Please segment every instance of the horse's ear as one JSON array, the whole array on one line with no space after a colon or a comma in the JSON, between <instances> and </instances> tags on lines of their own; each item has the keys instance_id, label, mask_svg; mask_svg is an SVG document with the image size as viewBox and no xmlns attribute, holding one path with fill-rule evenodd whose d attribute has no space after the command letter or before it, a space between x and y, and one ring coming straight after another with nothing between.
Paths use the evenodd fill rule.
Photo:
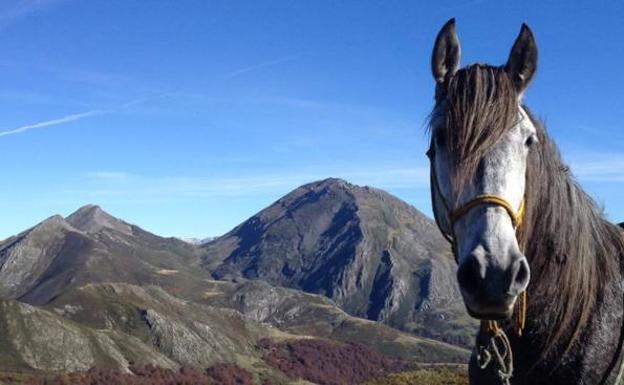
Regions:
<instances>
[{"instance_id":1,"label":"horse's ear","mask_svg":"<svg viewBox=\"0 0 624 385\"><path fill-rule=\"evenodd\" d=\"M459 66L461 50L455 27L455 19L453 18L446 22L446 23L439 32L436 38L432 55L432 70L433 76L438 84L443 83L448 76L452 76L457 70Z\"/></svg>"},{"instance_id":2,"label":"horse's ear","mask_svg":"<svg viewBox=\"0 0 624 385\"><path fill-rule=\"evenodd\" d=\"M525 24L523 24L520 33L515 42L511 50L505 69L513 81L517 91L521 93L525 90L536 72L538 55L536 42L533 34L530 28Z\"/></svg>"}]
</instances>

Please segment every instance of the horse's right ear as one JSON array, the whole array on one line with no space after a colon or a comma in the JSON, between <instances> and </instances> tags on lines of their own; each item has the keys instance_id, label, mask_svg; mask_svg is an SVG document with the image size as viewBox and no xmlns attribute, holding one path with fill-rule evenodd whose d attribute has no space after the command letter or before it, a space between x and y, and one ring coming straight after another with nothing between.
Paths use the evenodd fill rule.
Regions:
<instances>
[{"instance_id":1,"label":"horse's right ear","mask_svg":"<svg viewBox=\"0 0 624 385\"><path fill-rule=\"evenodd\" d=\"M452 76L458 69L460 60L461 50L459 40L456 33L455 23L455 19L451 18L442 28L436 38L432 55L432 70L433 76L438 84L443 83L447 77Z\"/></svg>"}]
</instances>

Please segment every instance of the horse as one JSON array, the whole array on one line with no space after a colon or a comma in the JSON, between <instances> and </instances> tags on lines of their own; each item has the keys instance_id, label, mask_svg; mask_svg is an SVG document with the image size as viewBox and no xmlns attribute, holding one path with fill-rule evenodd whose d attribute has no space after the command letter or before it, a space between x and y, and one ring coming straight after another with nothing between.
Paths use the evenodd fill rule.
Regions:
<instances>
[{"instance_id":1,"label":"horse","mask_svg":"<svg viewBox=\"0 0 624 385\"><path fill-rule=\"evenodd\" d=\"M523 102L523 96L536 73L538 53L534 33L524 23L505 64L500 66L477 63L460 68L460 46L453 18L442 27L435 40L431 63L435 86L435 104L428 121L432 205L436 223L450 242L458 265L457 280L467 312L482 322L469 365L469 384L593 385L624 384L624 239L620 228L606 220L602 211L574 178L544 126Z\"/></svg>"}]
</instances>

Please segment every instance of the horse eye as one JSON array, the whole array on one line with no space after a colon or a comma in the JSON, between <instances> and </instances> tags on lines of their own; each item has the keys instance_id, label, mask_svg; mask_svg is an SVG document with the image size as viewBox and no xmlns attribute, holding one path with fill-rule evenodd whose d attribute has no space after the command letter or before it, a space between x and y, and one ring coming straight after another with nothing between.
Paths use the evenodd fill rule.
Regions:
<instances>
[{"instance_id":1,"label":"horse eye","mask_svg":"<svg viewBox=\"0 0 624 385\"><path fill-rule=\"evenodd\" d=\"M427 157L431 160L433 160L435 151L434 150L432 145L425 153Z\"/></svg>"},{"instance_id":2,"label":"horse eye","mask_svg":"<svg viewBox=\"0 0 624 385\"><path fill-rule=\"evenodd\" d=\"M531 147L539 143L539 141L536 135L534 134L533 134L527 138L525 142L525 144L527 147Z\"/></svg>"},{"instance_id":3,"label":"horse eye","mask_svg":"<svg viewBox=\"0 0 624 385\"><path fill-rule=\"evenodd\" d=\"M434 135L434 141L437 146L440 147L444 146L446 142L446 138L444 130L441 129L437 129Z\"/></svg>"}]
</instances>

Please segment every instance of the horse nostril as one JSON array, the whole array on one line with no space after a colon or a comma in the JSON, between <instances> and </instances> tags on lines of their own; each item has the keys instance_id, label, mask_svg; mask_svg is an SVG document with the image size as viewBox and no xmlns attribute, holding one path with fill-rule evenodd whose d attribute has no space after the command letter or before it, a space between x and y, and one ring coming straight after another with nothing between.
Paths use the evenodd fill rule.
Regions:
<instances>
[{"instance_id":1,"label":"horse nostril","mask_svg":"<svg viewBox=\"0 0 624 385\"><path fill-rule=\"evenodd\" d=\"M458 281L461 288L466 292L470 294L476 293L480 288L485 278L481 264L478 258L474 255L469 255L460 265L457 273Z\"/></svg>"},{"instance_id":2,"label":"horse nostril","mask_svg":"<svg viewBox=\"0 0 624 385\"><path fill-rule=\"evenodd\" d=\"M529 283L530 277L530 269L526 257L522 257L514 262L512 269L512 274L510 286L508 292L509 295L516 296L523 292L527 287Z\"/></svg>"}]
</instances>

